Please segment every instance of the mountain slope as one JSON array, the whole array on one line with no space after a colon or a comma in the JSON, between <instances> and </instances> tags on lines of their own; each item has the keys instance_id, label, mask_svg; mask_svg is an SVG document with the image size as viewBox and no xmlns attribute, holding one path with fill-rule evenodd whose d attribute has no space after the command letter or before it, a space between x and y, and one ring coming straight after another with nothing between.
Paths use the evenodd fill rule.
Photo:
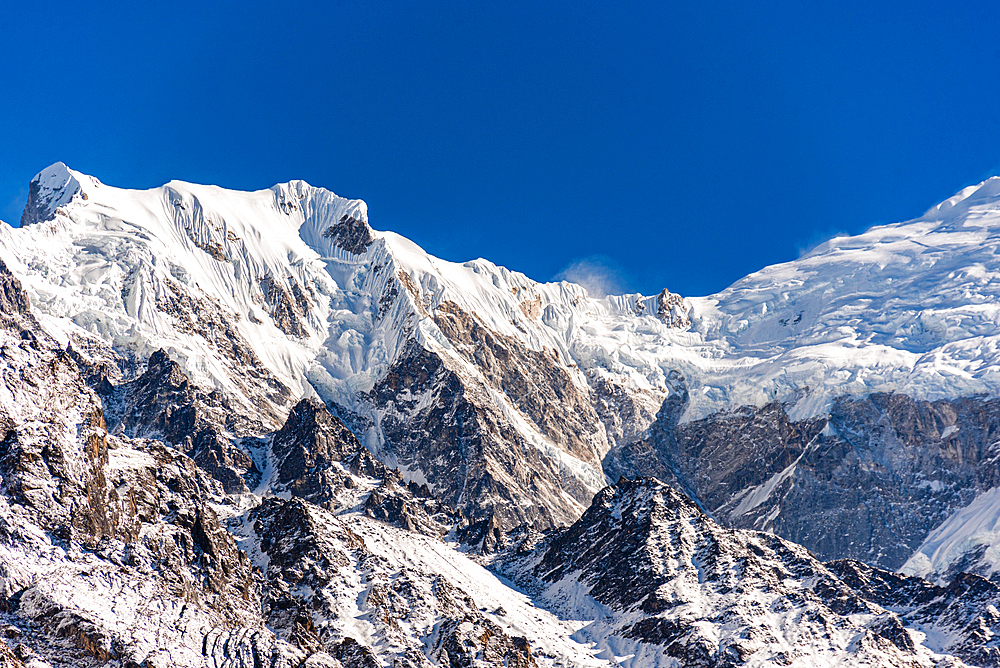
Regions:
<instances>
[{"instance_id":1,"label":"mountain slope","mask_svg":"<svg viewBox=\"0 0 1000 668\"><path fill-rule=\"evenodd\" d=\"M684 496L656 479L623 480L601 492L579 522L538 542L512 535L508 548L495 558L496 567L520 584L537 592L535 599L571 618L591 620L578 634L630 666L892 665L897 666L942 665L940 653L960 657L978 665L997 665L1000 659L996 636L1000 623L994 607L1000 589L979 577L963 574L946 590L916 578L904 578L854 562L821 563L805 549L767 533L724 529Z\"/></svg>"},{"instance_id":2,"label":"mountain slope","mask_svg":"<svg viewBox=\"0 0 1000 668\"><path fill-rule=\"evenodd\" d=\"M264 461L247 462L233 444L274 430L300 396L318 396L341 416L377 457L476 518L494 516L506 528L528 521L543 527L569 524L581 514L593 493L619 474L668 477L734 526L766 526L833 557L858 557L897 567L944 517L971 501L964 492L944 498L933 488L916 527L892 526L888 552L853 552L822 535L809 537L788 522L817 499L806 495L796 505L756 502L807 484L793 465L807 444L783 445L761 460L757 444L740 454L725 496L706 491L673 448L701 426L722 434L721 415L738 409L749 415L778 400L792 425L823 419L850 397L890 391L920 401L997 394L997 250L1000 178L969 188L914 221L878 227L856 237L832 239L798 260L764 269L709 298L628 295L594 299L570 283L541 284L482 259L458 265L431 257L406 239L370 228L365 204L298 181L249 194L177 182L147 191L118 190L57 163L33 179L21 229L0 226L0 253L23 283L47 328L114 380L136 380L153 351L160 349L201 389L217 414L256 415L256 420L212 424L213 438L180 446L206 463L230 490L257 483ZM905 479L899 495L936 481L911 478L915 468L878 455L890 479ZM946 419L920 442L927 454L903 457L933 462L938 435L955 426ZM956 491L969 475L955 471L939 482ZM845 544L886 544L875 535L846 538ZM699 467L719 470L719 462L701 456ZM737 497L753 486L751 507Z\"/></svg>"},{"instance_id":3,"label":"mountain slope","mask_svg":"<svg viewBox=\"0 0 1000 668\"><path fill-rule=\"evenodd\" d=\"M299 395L318 394L353 417L370 447L420 480L435 480L447 499L475 512L488 513L498 506L510 521L572 522L591 494L604 483L599 460L610 444L579 374L542 344L541 327L531 323L533 281L479 261L468 266L440 263L391 233L375 233L367 225L364 204L297 182L252 194L178 183L143 192L114 189L57 164L35 178L25 228L4 230L4 253L22 277L33 302L48 317L47 325L79 349L99 339L112 347L116 364L127 378L136 376L144 360L161 347L197 385L217 390L239 413L260 415L261 423L241 425L227 435L240 438L262 433L278 424ZM433 409L430 395L403 399L391 384L414 369L438 368L433 387L424 388L447 404L445 415L465 414L465 433L456 437ZM523 361L484 371L469 355L488 340L495 359ZM386 433L429 433L426 443L387 442ZM467 309L486 307L495 330L486 327L449 297L463 300ZM513 461L505 455L513 438L525 455ZM509 335L533 332L527 350ZM470 306L467 291L478 289L483 298ZM565 407L551 397L578 398Z\"/></svg>"},{"instance_id":4,"label":"mountain slope","mask_svg":"<svg viewBox=\"0 0 1000 668\"><path fill-rule=\"evenodd\" d=\"M998 666L997 585L962 568L991 577L995 436L1000 420L993 389L993 232L1000 186L989 180L913 221L830 242L796 262L769 268L710 298L631 295L594 299L570 283L541 284L480 259L459 265L432 258L406 239L370 228L364 204L297 181L249 194L176 182L148 191L117 190L57 163L34 179L20 229L0 225L0 427L0 584L4 665L369 666L833 665ZM805 549L776 536L731 527L770 529L840 561L823 564ZM938 584L878 569L901 564L919 547L906 569L933 577ZM605 483L620 473L653 477Z\"/></svg>"}]
</instances>

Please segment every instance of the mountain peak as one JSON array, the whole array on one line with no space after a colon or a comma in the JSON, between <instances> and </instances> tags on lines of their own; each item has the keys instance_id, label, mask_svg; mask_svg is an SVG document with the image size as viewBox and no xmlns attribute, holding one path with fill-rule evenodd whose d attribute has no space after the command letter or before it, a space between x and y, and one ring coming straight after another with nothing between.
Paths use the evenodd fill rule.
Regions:
<instances>
[{"instance_id":1,"label":"mountain peak","mask_svg":"<svg viewBox=\"0 0 1000 668\"><path fill-rule=\"evenodd\" d=\"M948 218L952 218L967 212L971 207L982 206L1000 200L1000 176L993 176L975 185L971 185L961 190L950 198L930 208L922 218L928 220Z\"/></svg>"},{"instance_id":2,"label":"mountain peak","mask_svg":"<svg viewBox=\"0 0 1000 668\"><path fill-rule=\"evenodd\" d=\"M56 162L38 173L30 182L28 200L23 211L20 223L22 227L51 219L58 207L68 203L78 193L82 192L82 186L78 178L79 174L70 169L63 162Z\"/></svg>"}]
</instances>

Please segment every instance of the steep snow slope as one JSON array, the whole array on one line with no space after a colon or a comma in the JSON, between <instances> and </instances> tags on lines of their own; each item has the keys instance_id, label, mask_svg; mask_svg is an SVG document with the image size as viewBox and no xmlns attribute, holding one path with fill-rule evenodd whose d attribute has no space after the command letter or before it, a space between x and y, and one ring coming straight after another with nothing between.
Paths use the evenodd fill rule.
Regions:
<instances>
[{"instance_id":1,"label":"steep snow slope","mask_svg":"<svg viewBox=\"0 0 1000 668\"><path fill-rule=\"evenodd\" d=\"M718 342L735 368L728 372L718 366L701 380L701 393L736 404L755 403L789 395L794 388L809 387L821 395L894 390L923 400L996 392L998 384L997 325L1000 321L998 242L1000 238L1000 177L966 189L914 221L875 227L856 237L835 237L798 260L766 268L743 279L714 297L694 301L694 326L705 340ZM815 397L801 405L796 420L823 409ZM704 405L695 412L703 414L711 408Z\"/></svg>"},{"instance_id":2,"label":"steep snow slope","mask_svg":"<svg viewBox=\"0 0 1000 668\"><path fill-rule=\"evenodd\" d=\"M155 350L163 347L197 385L220 390L234 404L254 409L269 428L278 425L294 400L314 393L339 410L374 452L416 481L430 481L444 499L480 515L498 512L505 523L564 524L576 518L605 481L601 461L611 449L639 438L666 398L687 394L682 423L740 405L795 400L788 415L798 421L827 411L833 396L890 390L928 399L997 392L997 235L992 227L1000 220L1000 178L963 191L915 221L877 227L857 237L832 239L801 259L765 269L710 297L684 299L666 292L592 299L577 284L541 284L482 259L460 264L435 259L401 236L369 228L365 204L295 181L251 194L177 182L147 191L118 190L57 163L35 177L20 230L0 225L0 253L26 288L49 330L80 347L89 336L111 344L128 377Z\"/></svg>"},{"instance_id":3,"label":"steep snow slope","mask_svg":"<svg viewBox=\"0 0 1000 668\"><path fill-rule=\"evenodd\" d=\"M611 443L587 396L589 388L581 372L568 364L553 333L539 323L537 284L484 261L459 265L436 260L399 236L370 230L365 205L297 181L250 194L175 182L146 192L116 189L57 164L37 175L21 229L0 228L2 251L51 329L67 344L85 348L94 337L111 344L125 373L135 375L152 351L163 348L196 384L222 392L231 404L262 416L265 428L279 425L292 400L313 392L352 415L370 447L417 478L445 480L452 503L510 508L511 521L571 522L591 495L605 483L599 462ZM425 444L386 447L386 428L409 434L432 431L442 420L428 411L445 400L375 386L390 370L406 375L440 359L440 385L426 389L433 394L446 385L450 410L470 412L470 433L440 436L435 445L461 449L447 456ZM550 384L530 377L538 368L557 378L562 396L574 396L581 412L552 399ZM579 286L541 286L560 300L584 299ZM490 369L479 368L475 348L488 338L494 353ZM447 477L432 468L434 461L471 462ZM513 444L523 452L514 462L502 450ZM538 499L527 498L520 489L535 487ZM465 493L470 481L480 492Z\"/></svg>"},{"instance_id":4,"label":"steep snow slope","mask_svg":"<svg viewBox=\"0 0 1000 668\"><path fill-rule=\"evenodd\" d=\"M249 367L260 367L298 396L305 390L303 376L327 332L326 323L338 303L322 298L309 310L296 308L310 293L341 294L318 256L297 234L305 216L311 214L335 220L342 215L364 215L364 205L295 183L254 194L234 193L213 187L173 183L147 192L115 189L57 164L42 172L32 183L32 192L51 193L44 204L28 203L23 228L6 231L5 255L15 260L13 271L21 276L36 308L51 317L56 329L79 336L83 331L101 337L144 358L161 346L173 353L196 382L221 388L254 404L241 378ZM287 397L280 394L268 403L279 415ZM233 328L224 341L206 330L221 327ZM48 212L48 219L27 216L29 211ZM299 335L287 336L282 327ZM273 320L266 311L278 313Z\"/></svg>"},{"instance_id":5,"label":"steep snow slope","mask_svg":"<svg viewBox=\"0 0 1000 668\"><path fill-rule=\"evenodd\" d=\"M993 580L1000 569L1000 488L992 488L976 497L967 507L960 509L934 530L900 570L941 584L963 571L973 572Z\"/></svg>"},{"instance_id":6,"label":"steep snow slope","mask_svg":"<svg viewBox=\"0 0 1000 668\"><path fill-rule=\"evenodd\" d=\"M893 389L921 399L993 391L997 387L995 326L998 322L996 254L1000 216L1000 177L966 189L914 221L876 227L859 236L833 238L802 258L754 273L715 296L678 301L677 313L690 316L691 328L677 328L655 315L663 310L655 297L630 296L589 299L581 287L568 283L540 284L482 259L459 265L434 258L401 236L358 227L359 240L346 244L327 231L345 215L366 223L366 205L296 181L252 194L176 182L145 192L114 189L57 164L41 173L31 187L47 197L26 209L26 223L54 215L51 225L4 231L10 240L6 253L21 259L29 291L46 313L73 318L81 327L120 337L135 323L151 341L171 330L151 304L170 280L197 288L239 316L238 327L267 367L297 394L304 392L304 377L319 357L316 379L341 395L374 383L398 352L399 341L368 339L375 302L385 295L388 263L407 272L418 315L451 300L480 319L491 331L514 338L534 350L551 349L567 362L595 374L609 373L629 386L666 393L668 371L679 368L696 390L688 419L728 406L761 403L805 386L829 394ZM261 281L271 276L292 294L295 280L314 302L301 319L305 336L284 335L263 313ZM224 375L193 353L185 369L221 383ZM128 317L106 322L86 317L85 308L120 306ZM448 349L449 343L425 317L418 322L422 335ZM62 250L46 270L37 264L43 251ZM99 288L129 287L122 299ZM346 376L358 375L349 389L342 387ZM90 299L71 296L81 286ZM178 351L197 347L189 338Z\"/></svg>"}]
</instances>

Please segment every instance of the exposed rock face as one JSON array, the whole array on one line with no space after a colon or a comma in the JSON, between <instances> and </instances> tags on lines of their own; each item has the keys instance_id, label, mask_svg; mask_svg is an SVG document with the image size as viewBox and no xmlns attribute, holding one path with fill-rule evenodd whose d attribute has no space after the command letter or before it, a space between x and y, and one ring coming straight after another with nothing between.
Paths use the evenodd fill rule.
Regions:
<instances>
[{"instance_id":1,"label":"exposed rock face","mask_svg":"<svg viewBox=\"0 0 1000 668\"><path fill-rule=\"evenodd\" d=\"M172 444L179 444L201 429L225 423L223 416L225 408L217 395L207 395L191 384L178 365L162 349L153 353L148 360L146 371L136 380L120 388L119 392L123 397L119 416L113 430L134 437L157 438Z\"/></svg>"},{"instance_id":2,"label":"exposed rock face","mask_svg":"<svg viewBox=\"0 0 1000 668\"><path fill-rule=\"evenodd\" d=\"M453 302L443 302L434 311L434 321L459 353L480 372L489 387L504 394L518 411L536 426L540 434L561 450L588 464L598 467L602 453L609 448L603 428L589 396L576 385L554 351L550 354L534 351L507 337L491 331L474 316L465 312Z\"/></svg>"},{"instance_id":3,"label":"exposed rock face","mask_svg":"<svg viewBox=\"0 0 1000 668\"><path fill-rule=\"evenodd\" d=\"M623 480L601 492L579 522L530 548L512 548L498 559L498 568L530 587L533 578L546 588L542 597L572 616L588 604L577 592L581 589L610 612L580 632L599 644L637 640L629 649L651 663L661 651L686 666L788 665L807 661L818 651L836 661L877 665L939 665L937 651L960 655L978 665L997 665L992 637L997 623L994 606L1000 599L1000 589L980 578L965 576L946 591L916 578L909 579L853 562L839 562L826 567L802 548L770 534L724 529L706 515L691 501L658 480ZM923 647L909 629L921 629L936 638Z\"/></svg>"},{"instance_id":4,"label":"exposed rock face","mask_svg":"<svg viewBox=\"0 0 1000 668\"><path fill-rule=\"evenodd\" d=\"M20 283L10 272L6 265L0 259L0 317L5 319L4 325L9 327L14 325L14 318L27 316L30 306L30 302Z\"/></svg>"},{"instance_id":5,"label":"exposed rock face","mask_svg":"<svg viewBox=\"0 0 1000 668\"><path fill-rule=\"evenodd\" d=\"M562 474L558 461L543 456L538 449L513 430L481 385L461 378L438 357L415 344L410 346L367 397L382 414L381 426L389 452L399 464L423 471L436 497L476 519L494 514L510 527L527 522L549 527L573 521L588 492L576 479ZM530 490L533 503L523 503L525 490Z\"/></svg>"},{"instance_id":6,"label":"exposed rock face","mask_svg":"<svg viewBox=\"0 0 1000 668\"><path fill-rule=\"evenodd\" d=\"M329 226L323 233L323 237L331 239L339 247L351 253L356 254L364 253L374 240L367 222L346 214L344 214L335 225Z\"/></svg>"},{"instance_id":7,"label":"exposed rock face","mask_svg":"<svg viewBox=\"0 0 1000 668\"><path fill-rule=\"evenodd\" d=\"M274 276L268 275L260 281L264 301L276 326L287 335L301 338L306 337L310 334L306 328L306 317L313 306L301 285L293 278L286 279L290 284L290 291L286 289Z\"/></svg>"},{"instance_id":8,"label":"exposed rock face","mask_svg":"<svg viewBox=\"0 0 1000 668\"><path fill-rule=\"evenodd\" d=\"M140 377L109 392L112 407L117 407L117 423L112 430L133 437L156 438L184 450L202 467L222 483L229 494L248 491L246 481L259 482L260 471L250 456L238 448L226 434L247 435L264 431L263 424L251 422L235 411L225 398L216 392L206 393L191 383L178 364L169 359L165 351L159 349L150 356L146 370Z\"/></svg>"},{"instance_id":9,"label":"exposed rock face","mask_svg":"<svg viewBox=\"0 0 1000 668\"><path fill-rule=\"evenodd\" d=\"M276 469L278 483L288 485L317 470L328 468L330 463L344 461L356 453L361 446L358 440L347 428L339 418L334 417L324 405L315 399L308 398L300 401L292 410L282 428L275 434L272 446L277 462Z\"/></svg>"},{"instance_id":10,"label":"exposed rock face","mask_svg":"<svg viewBox=\"0 0 1000 668\"><path fill-rule=\"evenodd\" d=\"M655 421L658 410L664 402L670 400L670 392L659 392L631 390L604 377L595 374L588 379L591 390L594 407L605 431L609 442L617 444L633 443L641 437L649 426ZM608 462L604 461L603 466L608 478L615 479L615 471L608 469ZM615 448L606 453L614 458Z\"/></svg>"},{"instance_id":11,"label":"exposed rock face","mask_svg":"<svg viewBox=\"0 0 1000 668\"><path fill-rule=\"evenodd\" d=\"M125 665L191 665L202 653L204 634L211 629L233 630L250 625L261 631L258 586L247 558L221 524L211 505L224 499L223 490L188 457L159 442L108 435L99 397L90 389L73 356L58 346L29 315L9 311L0 335L3 386L0 414L3 436L0 455L3 497L0 501L0 574L2 607L19 643L14 657L26 666L95 666L117 661ZM0 269L7 301L24 306L26 299L17 296L18 282ZM233 655L221 650L219 660Z\"/></svg>"},{"instance_id":12,"label":"exposed rock face","mask_svg":"<svg viewBox=\"0 0 1000 668\"><path fill-rule=\"evenodd\" d=\"M284 425L274 436L271 447L275 460L275 483L278 490L286 489L296 496L318 504L331 503L336 497L337 492L350 482L342 467L332 465L354 459L364 449L358 440L347 428L339 418L334 417L322 403L314 399L308 398L299 402L291 411ZM379 474L373 477L383 477L381 470L371 472Z\"/></svg>"},{"instance_id":13,"label":"exposed rock face","mask_svg":"<svg viewBox=\"0 0 1000 668\"><path fill-rule=\"evenodd\" d=\"M581 379L575 379L556 350L535 351L491 329L455 303L445 300L432 309L435 325L451 346L446 351L433 352L415 341L409 344L365 399L379 419L379 433L388 456L401 465L422 472L436 496L476 519L494 517L507 529L529 521L542 528L564 525L575 519L594 491L604 483L600 457L610 449L611 439L637 435L641 431L640 420L652 421L649 407L656 404L657 396L638 402L632 394L601 380L594 380L607 394L599 395ZM416 286L408 286L415 299L421 300Z\"/></svg>"},{"instance_id":14,"label":"exposed rock face","mask_svg":"<svg viewBox=\"0 0 1000 668\"><path fill-rule=\"evenodd\" d=\"M164 279L162 283L163 290L156 295L156 308L170 318L175 328L180 332L200 337L207 345L217 353L220 363L231 370L231 377L242 396L233 398L243 400L260 413L263 422L276 423L291 395L290 391L261 361L250 345L234 325L235 314L228 313L210 297L194 295L175 281ZM124 299L128 303L135 303L140 299L130 292L149 288L140 282L141 275L137 275Z\"/></svg>"},{"instance_id":15,"label":"exposed rock face","mask_svg":"<svg viewBox=\"0 0 1000 668\"><path fill-rule=\"evenodd\" d=\"M337 417L333 416L323 403L308 397L299 402L292 410L284 426L273 437L271 447L275 462L275 474L272 483L276 491L287 491L296 496L335 512L354 505L361 479L376 479L377 483L369 492L361 506L367 516L407 530L439 537L464 520L460 512L435 498L428 487L411 482L405 483L397 471L388 469L368 451Z\"/></svg>"},{"instance_id":16,"label":"exposed rock face","mask_svg":"<svg viewBox=\"0 0 1000 668\"><path fill-rule=\"evenodd\" d=\"M261 551L268 558L264 604L269 626L275 629L281 637L308 652L324 651L349 666L373 667L381 664L371 649L342 634L335 620L351 604L359 605L370 625L371 634L392 666L474 666L487 665L536 666L526 639L511 636L481 613L472 597L432 570L396 569L366 547L365 540L337 517L303 500L268 499L250 514Z\"/></svg>"},{"instance_id":17,"label":"exposed rock face","mask_svg":"<svg viewBox=\"0 0 1000 668\"><path fill-rule=\"evenodd\" d=\"M336 645L342 640L330 627L314 625L314 611L317 618L331 620L337 616L335 602L328 597L299 593L303 584L318 592L333 582L351 577L350 568L357 558L366 554L363 541L335 518L297 499L286 502L276 499L268 499L250 515L256 533L260 538L260 551L268 557L266 578L267 586L264 593L264 612L269 626L277 631L280 636L303 649L313 652L324 646L324 640Z\"/></svg>"},{"instance_id":18,"label":"exposed rock face","mask_svg":"<svg viewBox=\"0 0 1000 668\"><path fill-rule=\"evenodd\" d=\"M531 649L526 639L522 637L509 638L498 625L479 615L468 615L460 619L458 618L449 619L442 623L432 655L440 665L470 667L478 665L502 665L517 668L530 668L537 665L531 654Z\"/></svg>"},{"instance_id":19,"label":"exposed rock face","mask_svg":"<svg viewBox=\"0 0 1000 668\"><path fill-rule=\"evenodd\" d=\"M667 325L677 328L684 328L689 327L691 323L689 313L689 309L681 296L670 292L668 289L664 288L657 297L657 307L656 316Z\"/></svg>"},{"instance_id":20,"label":"exposed rock face","mask_svg":"<svg viewBox=\"0 0 1000 668\"><path fill-rule=\"evenodd\" d=\"M94 544L105 537L115 537L119 528L121 505L116 491L108 485L105 475L108 462L107 432L100 403L89 389L71 357L41 328L28 310L29 302L18 280L0 262L0 298L3 302L3 315L0 319L0 344L6 400L0 407L0 472L4 492L12 500L36 513L39 524L63 538L74 536L83 543Z\"/></svg>"},{"instance_id":21,"label":"exposed rock face","mask_svg":"<svg viewBox=\"0 0 1000 668\"><path fill-rule=\"evenodd\" d=\"M760 408L745 407L679 426L676 422L683 405L664 406L647 437L611 454L604 464L613 473L653 475L670 480L688 492L707 510L730 526L768 530L802 544L824 559L850 557L888 568L899 568L920 545L931 530L981 492L1000 485L1000 472L988 464L996 455L993 446L1000 438L1000 402L977 397L933 402L917 401L900 394L874 394L860 398L837 398L828 415L793 423L782 404L772 403Z\"/></svg>"},{"instance_id":22,"label":"exposed rock face","mask_svg":"<svg viewBox=\"0 0 1000 668\"><path fill-rule=\"evenodd\" d=\"M935 649L957 656L971 665L982 666L1000 666L1000 616L995 605L1000 596L1000 587L976 575L961 572L947 587L936 586L918 577L908 577L871 567L855 560L842 560L828 563L828 567L849 586L860 592L871 602L897 613L911 627L938 630L938 639Z\"/></svg>"},{"instance_id":23,"label":"exposed rock face","mask_svg":"<svg viewBox=\"0 0 1000 668\"><path fill-rule=\"evenodd\" d=\"M623 477L655 477L668 482L682 490L695 500L700 498L687 485L687 481L678 475L670 463L661 453L678 449L676 432L678 423L689 399L684 379L678 372L672 372L668 379L672 391L661 403L654 420L640 438L620 441L621 445L608 452L603 461L603 468L609 478L617 479Z\"/></svg>"},{"instance_id":24,"label":"exposed rock face","mask_svg":"<svg viewBox=\"0 0 1000 668\"><path fill-rule=\"evenodd\" d=\"M382 479L378 486L373 489L365 501L363 507L367 516L393 525L405 530L421 533L428 536L444 537L454 526L463 526L466 520L461 512L434 497L426 484L419 485L414 482L404 483L397 472L383 469ZM352 473L365 475L352 464Z\"/></svg>"}]
</instances>

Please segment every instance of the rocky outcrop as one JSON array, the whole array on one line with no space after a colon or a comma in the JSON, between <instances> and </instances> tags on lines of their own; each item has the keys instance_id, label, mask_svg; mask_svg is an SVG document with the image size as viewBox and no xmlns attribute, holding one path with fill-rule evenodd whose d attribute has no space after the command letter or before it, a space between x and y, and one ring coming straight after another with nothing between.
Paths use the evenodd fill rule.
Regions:
<instances>
[{"instance_id":1,"label":"rocky outcrop","mask_svg":"<svg viewBox=\"0 0 1000 668\"><path fill-rule=\"evenodd\" d=\"M276 327L289 336L301 338L309 337L309 333L306 327L306 320L312 304L301 285L295 279L290 277L283 281L278 280L273 276L269 275L259 281L263 296L263 300L267 307ZM284 285L286 282L291 285L288 290Z\"/></svg>"},{"instance_id":2,"label":"rocky outcrop","mask_svg":"<svg viewBox=\"0 0 1000 668\"><path fill-rule=\"evenodd\" d=\"M445 301L434 309L434 321L456 350L482 377L490 388L502 394L538 431L547 441L580 461L598 468L601 456L609 447L603 427L586 389L578 387L555 351L535 351L512 339L490 330L474 315L466 312L453 302ZM467 383L475 381L471 379L462 379Z\"/></svg>"},{"instance_id":3,"label":"rocky outcrop","mask_svg":"<svg viewBox=\"0 0 1000 668\"><path fill-rule=\"evenodd\" d=\"M824 559L853 558L884 567L898 569L933 530L954 511L967 505L977 494L1000 485L1000 472L988 464L996 455L992 445L1000 439L1000 401L977 397L932 402L918 401L901 394L874 394L859 398L841 397L834 401L828 415L794 422L788 417L787 406L776 402L759 408L744 407L681 425L676 421L683 404L665 404L646 437L610 453L604 464L611 474L662 476L688 492L700 505L729 526L767 530L801 544Z\"/></svg>"},{"instance_id":4,"label":"rocky outcrop","mask_svg":"<svg viewBox=\"0 0 1000 668\"><path fill-rule=\"evenodd\" d=\"M370 492L363 505L364 512L367 516L393 525L405 530L421 533L428 536L443 537L455 527L464 525L466 520L461 512L434 497L427 485L413 482L404 483L397 471L386 471L382 475L382 479L378 486Z\"/></svg>"},{"instance_id":5,"label":"rocky outcrop","mask_svg":"<svg viewBox=\"0 0 1000 668\"><path fill-rule=\"evenodd\" d=\"M656 302L657 307L656 312L656 317L669 326L681 329L691 326L690 311L682 296L670 292L668 289L664 288L657 297Z\"/></svg>"},{"instance_id":6,"label":"rocky outcrop","mask_svg":"<svg viewBox=\"0 0 1000 668\"><path fill-rule=\"evenodd\" d=\"M1000 601L1000 591L987 581L969 575L946 591L916 578L909 579L851 562L840 562L825 566L803 548L770 534L727 529L717 524L681 493L654 479L623 480L601 492L578 522L525 550L517 541L494 561L498 569L525 585L542 590L540 597L570 616L582 614L588 604L583 592L610 612L579 632L598 645L619 646L627 638L637 642L630 650L649 659L662 652L686 666L794 665L820 653L832 660L883 666L937 666L942 653L962 655L974 665L997 666L991 639L996 622L990 607ZM914 631L929 633L925 645Z\"/></svg>"},{"instance_id":7,"label":"rocky outcrop","mask_svg":"<svg viewBox=\"0 0 1000 668\"><path fill-rule=\"evenodd\" d=\"M58 208L68 203L78 194L84 199L88 199L86 193L82 192L80 183L63 163L56 163L34 177L29 184L28 198L20 220L20 226L32 225L48 221L53 219Z\"/></svg>"},{"instance_id":8,"label":"rocky outcrop","mask_svg":"<svg viewBox=\"0 0 1000 668\"><path fill-rule=\"evenodd\" d=\"M995 605L1000 598L1000 587L976 575L965 573L959 573L947 587L936 586L920 578L886 571L852 560L841 560L828 563L828 567L844 582L871 602L897 613L910 626L936 632L928 644L937 651L953 655L974 666L1000 666L1000 616Z\"/></svg>"},{"instance_id":9,"label":"rocky outcrop","mask_svg":"<svg viewBox=\"0 0 1000 668\"><path fill-rule=\"evenodd\" d=\"M352 505L362 479L374 479L378 482L368 493L361 507L368 516L406 530L439 537L464 520L462 513L435 498L426 484L406 483L397 471L388 468L380 462L365 448L339 418L332 415L325 405L313 398L302 399L292 410L284 426L273 437L271 447L275 462L274 489L280 492L286 490L295 496L333 511Z\"/></svg>"},{"instance_id":10,"label":"rocky outcrop","mask_svg":"<svg viewBox=\"0 0 1000 668\"><path fill-rule=\"evenodd\" d=\"M536 665L526 639L511 636L480 612L475 600L431 568L424 570L399 569L369 550L363 537L336 516L302 499L282 500L270 497L249 514L262 553L267 559L263 608L269 624L283 638L307 652L326 652L346 665L367 667L382 665L373 648L344 633L338 617L351 605L358 605L368 623L368 637L378 643L381 660L400 666Z\"/></svg>"},{"instance_id":11,"label":"rocky outcrop","mask_svg":"<svg viewBox=\"0 0 1000 668\"><path fill-rule=\"evenodd\" d=\"M439 665L457 666L465 668L480 665L501 665L513 668L533 668L537 665L531 654L530 643L523 637L510 637L496 624L480 615L471 615L466 617L449 619L443 622L438 632L436 642L431 651L431 655Z\"/></svg>"},{"instance_id":12,"label":"rocky outcrop","mask_svg":"<svg viewBox=\"0 0 1000 668\"><path fill-rule=\"evenodd\" d=\"M133 437L155 438L180 448L225 486L227 493L240 493L248 491L247 483L256 485L260 478L260 471L251 457L237 446L229 435L235 432L245 435L260 431L263 427L244 419L219 392L206 392L191 383L180 367L161 349L150 355L145 372L135 380L109 391L110 404L117 407L113 431Z\"/></svg>"},{"instance_id":13,"label":"rocky outcrop","mask_svg":"<svg viewBox=\"0 0 1000 668\"><path fill-rule=\"evenodd\" d=\"M30 307L30 301L20 282L9 270L6 264L0 259L0 318L4 319L4 324L9 327L14 325L14 319L18 317L24 317L28 315Z\"/></svg>"},{"instance_id":14,"label":"rocky outcrop","mask_svg":"<svg viewBox=\"0 0 1000 668\"><path fill-rule=\"evenodd\" d=\"M335 245L351 253L356 254L364 253L374 240L371 230L366 221L357 219L350 215L344 214L335 225L331 225L323 232L322 236L333 241Z\"/></svg>"},{"instance_id":15,"label":"rocky outcrop","mask_svg":"<svg viewBox=\"0 0 1000 668\"><path fill-rule=\"evenodd\" d=\"M357 460L358 471L367 468L373 477L382 478L385 470L365 450L353 433L318 400L306 397L292 409L285 423L272 439L271 448L275 462L274 486L278 490L287 490L296 496L321 505L335 503L338 493L345 488L351 489L355 484L345 469Z\"/></svg>"},{"instance_id":16,"label":"rocky outcrop","mask_svg":"<svg viewBox=\"0 0 1000 668\"><path fill-rule=\"evenodd\" d=\"M284 425L274 436L272 448L276 461L276 479L279 484L288 485L317 470L328 468L331 463L344 461L356 453L361 446L358 440L339 418L334 417L323 403L311 397L300 401L291 411Z\"/></svg>"},{"instance_id":17,"label":"rocky outcrop","mask_svg":"<svg viewBox=\"0 0 1000 668\"><path fill-rule=\"evenodd\" d=\"M548 457L511 427L483 387L449 368L438 354L429 352L414 342L408 346L366 398L381 414L381 427L387 453L400 465L423 472L434 495L476 520L494 513L506 527L532 522L543 528L566 524L574 520L586 500L588 492L578 479L562 471L559 459Z\"/></svg>"},{"instance_id":18,"label":"rocky outcrop","mask_svg":"<svg viewBox=\"0 0 1000 668\"><path fill-rule=\"evenodd\" d=\"M263 600L263 613L268 624L280 637L308 652L316 652L326 645L334 645L342 641L330 623L338 616L334 601L328 597L311 594L341 582L357 559L366 554L363 541L334 517L297 498L287 502L274 498L266 500L249 515L259 540L259 551L267 556L266 584ZM326 620L317 627L315 619Z\"/></svg>"}]
</instances>

